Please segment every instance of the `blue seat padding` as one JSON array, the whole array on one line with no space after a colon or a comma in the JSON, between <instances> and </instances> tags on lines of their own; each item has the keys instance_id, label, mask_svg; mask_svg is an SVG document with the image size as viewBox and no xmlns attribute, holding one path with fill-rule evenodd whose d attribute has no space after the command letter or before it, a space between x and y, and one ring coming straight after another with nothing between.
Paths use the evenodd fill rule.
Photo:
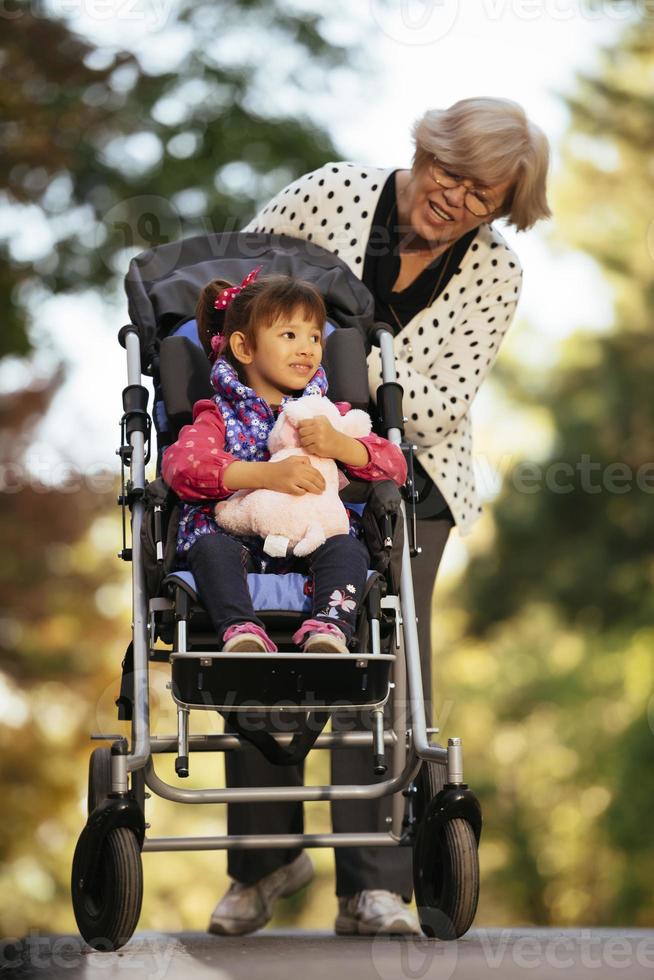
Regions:
<instances>
[{"instance_id":1,"label":"blue seat padding","mask_svg":"<svg viewBox=\"0 0 654 980\"><path fill-rule=\"evenodd\" d=\"M179 336L186 337L200 347L201 343L199 337L197 322L194 317L181 325L171 332L170 336Z\"/></svg>"},{"instance_id":2,"label":"blue seat padding","mask_svg":"<svg viewBox=\"0 0 654 980\"><path fill-rule=\"evenodd\" d=\"M304 593L304 588L307 578L304 574L291 572L283 574L248 573L247 577L248 585L255 612L275 611L304 613L311 611L312 597ZM174 583L176 579L191 593L196 601L200 601L194 577L190 571L178 570L170 573L166 578L166 582ZM368 570L367 576L375 574L373 570Z\"/></svg>"}]
</instances>

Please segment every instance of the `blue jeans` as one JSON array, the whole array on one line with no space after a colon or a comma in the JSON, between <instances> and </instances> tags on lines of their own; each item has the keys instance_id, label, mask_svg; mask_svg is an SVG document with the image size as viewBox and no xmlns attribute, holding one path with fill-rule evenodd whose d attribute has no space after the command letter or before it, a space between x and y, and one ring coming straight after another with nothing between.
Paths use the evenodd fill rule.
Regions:
<instances>
[{"instance_id":1,"label":"blue jeans","mask_svg":"<svg viewBox=\"0 0 654 980\"><path fill-rule=\"evenodd\" d=\"M370 558L364 542L346 533L328 538L317 550L305 557L270 558L263 551L263 539L257 536L237 536L221 530L213 534L203 534L188 551L188 566L194 577L199 594L220 640L229 626L244 622L252 622L265 629L263 622L256 616L247 582L247 572L281 573L293 571L308 575L307 590L312 598L312 611L309 618L321 620L339 626L349 642L353 634L367 576Z\"/></svg>"}]
</instances>

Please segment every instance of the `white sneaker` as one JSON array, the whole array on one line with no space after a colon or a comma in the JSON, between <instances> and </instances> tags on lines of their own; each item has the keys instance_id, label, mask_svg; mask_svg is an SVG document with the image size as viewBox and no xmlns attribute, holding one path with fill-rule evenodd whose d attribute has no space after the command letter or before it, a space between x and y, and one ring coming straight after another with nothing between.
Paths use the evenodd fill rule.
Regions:
<instances>
[{"instance_id":1,"label":"white sneaker","mask_svg":"<svg viewBox=\"0 0 654 980\"><path fill-rule=\"evenodd\" d=\"M422 931L417 917L413 911L408 908L399 894L380 889L362 890L353 896L339 897L339 913L335 921L335 932L340 935L421 935Z\"/></svg>"},{"instance_id":2,"label":"white sneaker","mask_svg":"<svg viewBox=\"0 0 654 980\"><path fill-rule=\"evenodd\" d=\"M275 870L252 885L247 885L233 880L228 890L216 906L211 916L208 928L208 932L220 935L244 935L262 928L272 917L274 904L277 898L290 896L309 883L314 876L314 867L309 857L304 851L293 861Z\"/></svg>"}]
</instances>

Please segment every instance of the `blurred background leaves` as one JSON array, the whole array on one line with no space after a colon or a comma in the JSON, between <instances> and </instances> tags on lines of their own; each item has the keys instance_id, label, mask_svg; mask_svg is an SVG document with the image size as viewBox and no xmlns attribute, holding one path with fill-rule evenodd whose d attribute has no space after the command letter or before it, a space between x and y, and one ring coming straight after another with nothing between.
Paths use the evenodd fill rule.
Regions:
<instances>
[{"instance_id":1,"label":"blurred background leaves","mask_svg":"<svg viewBox=\"0 0 654 980\"><path fill-rule=\"evenodd\" d=\"M653 270L651 190L654 167L654 102L648 82L654 69L654 32L651 18L645 16L602 53L600 75L580 78L576 92L565 98L572 120L562 147L562 176L553 188L552 247L573 246L594 257L615 294L615 322L606 334L585 330L583 296L579 296L579 330L561 344L554 368L528 370L504 357L493 374L515 414L538 407L548 413L549 446L523 490L515 468L494 503L490 540L469 563L457 589L441 599L435 623L444 692L465 705L467 776L472 785L486 786L485 810L494 814L481 851L490 851L498 868L486 876L481 915L491 916L509 902L513 916L522 908L531 922L651 925L654 917L651 887L654 851L644 815L654 810L654 742L650 710L654 667L654 509L651 502L654 489L654 342L651 329ZM451 636L439 630L451 607L461 606L460 633Z\"/></svg>"}]
</instances>

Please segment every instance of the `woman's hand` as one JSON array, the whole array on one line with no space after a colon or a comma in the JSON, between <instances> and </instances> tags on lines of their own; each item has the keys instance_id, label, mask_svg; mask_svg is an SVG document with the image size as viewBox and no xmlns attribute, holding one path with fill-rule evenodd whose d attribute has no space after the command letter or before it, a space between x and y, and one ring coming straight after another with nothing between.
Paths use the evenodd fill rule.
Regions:
<instances>
[{"instance_id":1,"label":"woman's hand","mask_svg":"<svg viewBox=\"0 0 654 980\"><path fill-rule=\"evenodd\" d=\"M306 451L314 455L332 459L340 459L339 453L344 449L342 443L343 435L335 429L325 416L319 416L314 418L300 421L297 429L301 446Z\"/></svg>"},{"instance_id":2,"label":"woman's hand","mask_svg":"<svg viewBox=\"0 0 654 980\"><path fill-rule=\"evenodd\" d=\"M278 462L269 462L265 464L264 485L266 489L289 493L296 495L302 495L307 492L319 494L325 490L326 484L323 475L311 465L307 457L294 455Z\"/></svg>"}]
</instances>

